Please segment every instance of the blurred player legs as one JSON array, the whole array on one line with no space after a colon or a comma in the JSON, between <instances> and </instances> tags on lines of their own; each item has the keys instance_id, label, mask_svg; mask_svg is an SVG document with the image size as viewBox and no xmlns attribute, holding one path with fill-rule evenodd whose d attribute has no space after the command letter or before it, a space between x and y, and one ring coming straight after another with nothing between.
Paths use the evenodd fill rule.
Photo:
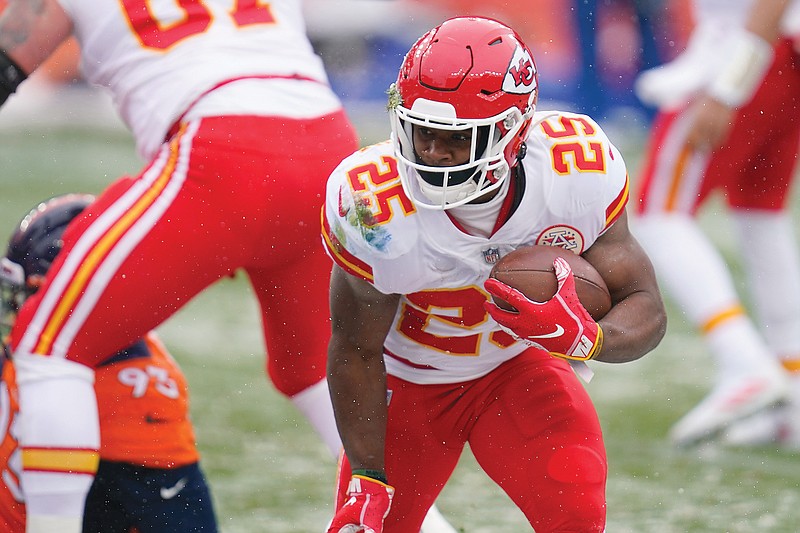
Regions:
<instances>
[{"instance_id":1,"label":"blurred player legs","mask_svg":"<svg viewBox=\"0 0 800 533\"><path fill-rule=\"evenodd\" d=\"M700 404L677 422L671 431L671 438L677 445L687 445L713 436L730 423L783 400L787 387L786 377L777 361L767 348L757 329L742 308L726 265L715 249L690 217L676 213L668 215L649 216L637 221L635 230L643 246L659 270L659 275L666 290L686 314L686 318L701 331L717 365L717 378L711 392Z\"/></svg>"},{"instance_id":2,"label":"blurred player legs","mask_svg":"<svg viewBox=\"0 0 800 533\"><path fill-rule=\"evenodd\" d=\"M797 237L790 212L743 212L734 211L732 220L741 249L749 252L741 254L746 272L750 299L760 331L773 354L777 355L789 377L789 389L783 404L733 426L728 433L732 444L744 445L751 441L755 444L777 443L789 449L800 450L800 344L797 333L800 329L800 259L796 245ZM752 440L744 438L745 432L754 427L764 429L753 432Z\"/></svg>"},{"instance_id":3,"label":"blurred player legs","mask_svg":"<svg viewBox=\"0 0 800 533\"><path fill-rule=\"evenodd\" d=\"M650 148L645 158L635 231L650 254L666 287L690 321L703 334L716 364L716 381L709 395L672 428L671 438L683 446L721 435L723 429L740 419L756 420L750 416L773 405L786 403L786 408L776 412L786 414L781 435L793 441L790 419L800 412L800 405L792 398L800 393L800 379L797 373L800 355L800 267L796 238L787 205L790 182L794 174L800 133L798 129L800 78L797 53L788 39L780 39L772 51L760 82L753 87L754 93L737 108L721 148L690 148L687 144L706 106L688 106L678 100L667 102L654 123ZM696 222L697 210L713 192L723 193L732 220L731 230L737 240L754 313L751 320L738 294L729 267ZM709 62L697 59L720 53L718 39L696 39L685 55L645 77L651 89L665 89L663 82L671 79L668 92L679 95L689 80L698 85L682 97L703 98L694 93L717 79L708 70ZM689 77L670 77L673 65ZM739 444L743 442L741 427L731 433ZM753 435L753 442L771 440L773 436ZM735 29L716 34L736 38Z\"/></svg>"}]
</instances>

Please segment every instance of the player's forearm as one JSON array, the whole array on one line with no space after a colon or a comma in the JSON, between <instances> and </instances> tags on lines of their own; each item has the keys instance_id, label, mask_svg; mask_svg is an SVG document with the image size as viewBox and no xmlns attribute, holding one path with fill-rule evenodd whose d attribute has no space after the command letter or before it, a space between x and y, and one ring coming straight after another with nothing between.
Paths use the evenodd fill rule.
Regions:
<instances>
[{"instance_id":1,"label":"player's forearm","mask_svg":"<svg viewBox=\"0 0 800 533\"><path fill-rule=\"evenodd\" d=\"M28 75L47 59L52 52L71 34L72 28L71 20L55 0L11 0L0 18L0 48Z\"/></svg>"},{"instance_id":2,"label":"player's forearm","mask_svg":"<svg viewBox=\"0 0 800 533\"><path fill-rule=\"evenodd\" d=\"M355 351L334 350L329 354L328 373L329 386L337 424L344 448L353 469L384 470L384 451L387 411L387 394L385 369L381 356L364 359Z\"/></svg>"},{"instance_id":3,"label":"player's forearm","mask_svg":"<svg viewBox=\"0 0 800 533\"><path fill-rule=\"evenodd\" d=\"M655 348L663 337L666 331L667 318L661 298L649 291L641 291L633 293L614 306L604 318L598 322L603 330L604 338L602 349L595 359L599 361L610 363L620 363L629 362L640 358Z\"/></svg>"}]
</instances>

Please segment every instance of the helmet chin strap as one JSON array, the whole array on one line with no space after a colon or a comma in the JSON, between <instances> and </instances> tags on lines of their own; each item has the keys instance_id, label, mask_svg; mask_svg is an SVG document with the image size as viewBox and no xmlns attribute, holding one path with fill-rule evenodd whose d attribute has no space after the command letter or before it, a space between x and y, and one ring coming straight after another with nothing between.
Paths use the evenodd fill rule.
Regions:
<instances>
[{"instance_id":1,"label":"helmet chin strap","mask_svg":"<svg viewBox=\"0 0 800 533\"><path fill-rule=\"evenodd\" d=\"M474 181L478 171L478 167L473 167L457 171L447 171L445 166L442 171L434 171L418 169L419 174L428 185L439 188L444 188L446 184L448 189L455 188L467 184L470 180ZM445 185L445 178L447 182Z\"/></svg>"},{"instance_id":2,"label":"helmet chin strap","mask_svg":"<svg viewBox=\"0 0 800 533\"><path fill-rule=\"evenodd\" d=\"M467 172L471 174L466 181L453 185L442 187L437 183L443 183L446 178L448 182L452 179L446 169L440 172L419 169L412 170L416 173L415 185L419 193L432 203L422 206L437 209L447 209L478 200L485 194L495 190L505 182L510 167L501 165L500 167L489 170L481 170L481 166L473 167L456 172L462 173ZM490 172L494 173L496 179L490 181L489 176ZM424 179L427 173L429 179Z\"/></svg>"},{"instance_id":3,"label":"helmet chin strap","mask_svg":"<svg viewBox=\"0 0 800 533\"><path fill-rule=\"evenodd\" d=\"M527 153L527 144L523 143L521 143L519 151L516 160L517 163L521 162L525 157Z\"/></svg>"},{"instance_id":4,"label":"helmet chin strap","mask_svg":"<svg viewBox=\"0 0 800 533\"><path fill-rule=\"evenodd\" d=\"M459 201L476 192L478 187L479 168L476 166L456 171L448 171L445 167L440 171L416 169L420 177L419 186L421 191L427 199L438 205L444 205ZM423 163L417 154L417 163Z\"/></svg>"},{"instance_id":5,"label":"helmet chin strap","mask_svg":"<svg viewBox=\"0 0 800 533\"><path fill-rule=\"evenodd\" d=\"M473 194L477 189L478 185L474 179L470 179L460 184L450 186L446 188L433 185L424 179L419 181L420 190L425 197L436 205L445 205L459 201ZM417 171L421 173L426 171Z\"/></svg>"}]
</instances>

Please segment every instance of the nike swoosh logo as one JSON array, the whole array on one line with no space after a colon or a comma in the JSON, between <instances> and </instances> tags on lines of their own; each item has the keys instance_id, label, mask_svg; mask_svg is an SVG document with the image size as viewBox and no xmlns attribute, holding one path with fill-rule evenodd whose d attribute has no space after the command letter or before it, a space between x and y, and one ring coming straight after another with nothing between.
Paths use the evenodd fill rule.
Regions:
<instances>
[{"instance_id":1,"label":"nike swoosh logo","mask_svg":"<svg viewBox=\"0 0 800 533\"><path fill-rule=\"evenodd\" d=\"M565 330L561 325L557 325L555 330L553 332L541 335L529 335L528 338L531 339L541 339L556 338L562 336Z\"/></svg>"},{"instance_id":2,"label":"nike swoosh logo","mask_svg":"<svg viewBox=\"0 0 800 533\"><path fill-rule=\"evenodd\" d=\"M162 499L167 500L171 499L177 496L183 489L188 483L188 479L185 477L179 480L174 486L170 487L162 487L160 490L160 495Z\"/></svg>"}]
</instances>

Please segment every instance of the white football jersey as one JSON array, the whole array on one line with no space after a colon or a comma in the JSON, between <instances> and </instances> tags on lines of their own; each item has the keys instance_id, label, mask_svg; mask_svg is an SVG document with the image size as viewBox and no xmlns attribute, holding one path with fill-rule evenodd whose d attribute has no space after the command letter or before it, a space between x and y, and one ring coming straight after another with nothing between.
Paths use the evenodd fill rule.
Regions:
<instances>
[{"instance_id":1,"label":"white football jersey","mask_svg":"<svg viewBox=\"0 0 800 533\"><path fill-rule=\"evenodd\" d=\"M271 76L275 78L295 76L320 82L302 84L299 98L295 92L298 82L287 90L287 81L247 88L209 106L208 114L272 114L303 117L312 112L322 114L340 106L338 100L329 88L322 61L314 52L306 35L300 0L245 1L239 0L202 0L191 2L177 2L173 0L58 0L73 21L74 33L81 47L81 68L86 79L90 82L110 89L122 118L133 132L140 154L149 159L161 143L170 127L201 95L228 80L244 77Z\"/></svg>"},{"instance_id":2,"label":"white football jersey","mask_svg":"<svg viewBox=\"0 0 800 533\"><path fill-rule=\"evenodd\" d=\"M628 197L628 178L622 156L594 121L583 115L549 112L536 114L524 160L524 192L513 186L508 196L517 195L518 205L506 222L488 238L470 235L461 230L447 212L416 208L402 187L391 145L388 141L360 150L342 162L329 178L323 220L325 245L332 258L348 272L369 281L382 293L403 295L385 345L387 370L394 375L414 383L449 383L478 378L527 348L504 333L484 310L483 303L490 297L483 286L495 261L510 251L524 245L542 244L563 247L582 254L623 213Z\"/></svg>"}]
</instances>

